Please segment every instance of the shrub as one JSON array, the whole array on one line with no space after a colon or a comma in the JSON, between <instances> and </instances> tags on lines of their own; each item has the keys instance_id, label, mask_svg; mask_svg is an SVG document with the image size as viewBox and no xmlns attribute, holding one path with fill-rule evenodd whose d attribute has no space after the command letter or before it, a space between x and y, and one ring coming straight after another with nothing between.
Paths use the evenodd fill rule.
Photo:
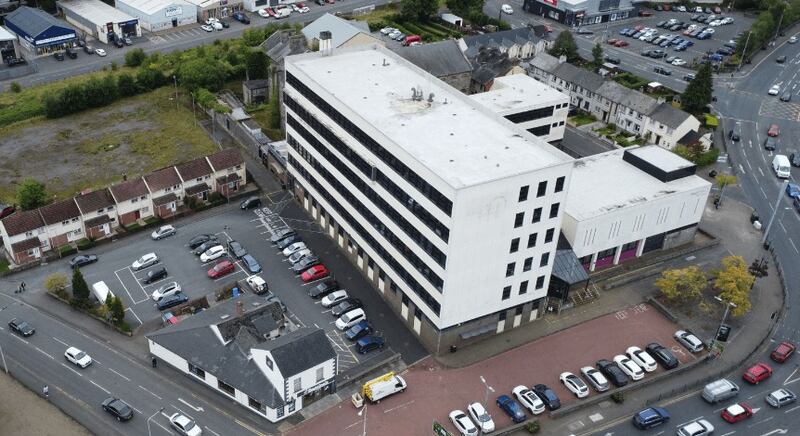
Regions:
<instances>
[{"instance_id":1,"label":"shrub","mask_svg":"<svg viewBox=\"0 0 800 436\"><path fill-rule=\"evenodd\" d=\"M131 233L136 232L142 230L142 226L139 224L135 222L127 226L125 226L125 230Z\"/></svg>"},{"instance_id":2,"label":"shrub","mask_svg":"<svg viewBox=\"0 0 800 436\"><path fill-rule=\"evenodd\" d=\"M95 245L93 240L86 238L84 238L80 240L76 243L78 250L82 250L80 251L86 250L91 248Z\"/></svg>"},{"instance_id":3,"label":"shrub","mask_svg":"<svg viewBox=\"0 0 800 436\"><path fill-rule=\"evenodd\" d=\"M209 203L216 203L222 201L226 200L225 199L220 193L215 191L210 194L208 200Z\"/></svg>"},{"instance_id":4,"label":"shrub","mask_svg":"<svg viewBox=\"0 0 800 436\"><path fill-rule=\"evenodd\" d=\"M137 67L143 64L147 58L146 54L144 52L141 48L135 48L125 54L125 65L129 67Z\"/></svg>"},{"instance_id":5,"label":"shrub","mask_svg":"<svg viewBox=\"0 0 800 436\"><path fill-rule=\"evenodd\" d=\"M10 90L14 93L19 93L23 90L22 89L21 85L17 82L12 82L10 85Z\"/></svg>"},{"instance_id":6,"label":"shrub","mask_svg":"<svg viewBox=\"0 0 800 436\"><path fill-rule=\"evenodd\" d=\"M59 252L61 257L66 257L74 254L77 253L77 249L74 247L70 245L64 245L59 248Z\"/></svg>"},{"instance_id":7,"label":"shrub","mask_svg":"<svg viewBox=\"0 0 800 436\"><path fill-rule=\"evenodd\" d=\"M540 430L540 424L538 420L534 420L530 421L525 424L525 428L529 433L534 434L539 432Z\"/></svg>"},{"instance_id":8,"label":"shrub","mask_svg":"<svg viewBox=\"0 0 800 436\"><path fill-rule=\"evenodd\" d=\"M610 398L616 403L621 403L625 401L624 393L619 391L611 394Z\"/></svg>"},{"instance_id":9,"label":"shrub","mask_svg":"<svg viewBox=\"0 0 800 436\"><path fill-rule=\"evenodd\" d=\"M145 222L148 226L157 224L161 222L162 221L160 217L155 216L151 216L144 219Z\"/></svg>"},{"instance_id":10,"label":"shrub","mask_svg":"<svg viewBox=\"0 0 800 436\"><path fill-rule=\"evenodd\" d=\"M199 203L197 197L193 196L187 196L189 197L185 197L184 202L191 210L196 210L198 206Z\"/></svg>"},{"instance_id":11,"label":"shrub","mask_svg":"<svg viewBox=\"0 0 800 436\"><path fill-rule=\"evenodd\" d=\"M9 271L9 264L8 260L4 259L0 259L0 275Z\"/></svg>"},{"instance_id":12,"label":"shrub","mask_svg":"<svg viewBox=\"0 0 800 436\"><path fill-rule=\"evenodd\" d=\"M112 62L111 65L111 71L116 71L118 70L118 66L116 62Z\"/></svg>"},{"instance_id":13,"label":"shrub","mask_svg":"<svg viewBox=\"0 0 800 436\"><path fill-rule=\"evenodd\" d=\"M54 273L48 276L47 276L44 282L44 286L47 292L53 293L58 295L58 291L65 291L67 284L67 278L64 274L60 273Z\"/></svg>"}]
</instances>

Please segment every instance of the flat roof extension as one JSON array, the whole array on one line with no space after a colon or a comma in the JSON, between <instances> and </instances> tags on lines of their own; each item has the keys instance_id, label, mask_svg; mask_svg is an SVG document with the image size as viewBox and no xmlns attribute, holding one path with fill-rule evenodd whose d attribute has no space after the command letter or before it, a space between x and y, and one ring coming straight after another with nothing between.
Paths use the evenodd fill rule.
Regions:
<instances>
[{"instance_id":1,"label":"flat roof extension","mask_svg":"<svg viewBox=\"0 0 800 436\"><path fill-rule=\"evenodd\" d=\"M498 113L504 115L528 108L552 105L564 101L569 101L569 97L555 89L544 84L525 74L514 74L509 76L503 76L495 78L493 86L489 91L470 95L471 98Z\"/></svg>"},{"instance_id":2,"label":"flat roof extension","mask_svg":"<svg viewBox=\"0 0 800 436\"><path fill-rule=\"evenodd\" d=\"M70 0L66 1L57 1L58 4L62 9L70 11L75 14L83 17L97 25L104 26L108 23L121 23L136 20L137 19L99 0Z\"/></svg>"}]
</instances>

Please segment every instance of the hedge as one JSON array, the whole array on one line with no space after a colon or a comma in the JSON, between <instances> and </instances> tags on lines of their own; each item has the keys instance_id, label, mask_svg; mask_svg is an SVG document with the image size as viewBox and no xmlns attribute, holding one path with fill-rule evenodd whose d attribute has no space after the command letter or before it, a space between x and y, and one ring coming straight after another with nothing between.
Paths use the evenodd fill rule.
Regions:
<instances>
[{"instance_id":1,"label":"hedge","mask_svg":"<svg viewBox=\"0 0 800 436\"><path fill-rule=\"evenodd\" d=\"M142 230L142 226L136 222L134 222L127 226L125 226L125 230L131 233L133 233Z\"/></svg>"},{"instance_id":2,"label":"hedge","mask_svg":"<svg viewBox=\"0 0 800 436\"><path fill-rule=\"evenodd\" d=\"M77 248L74 247L70 245L64 245L59 248L59 252L61 257L64 257L72 255L76 253L77 253Z\"/></svg>"},{"instance_id":3,"label":"hedge","mask_svg":"<svg viewBox=\"0 0 800 436\"><path fill-rule=\"evenodd\" d=\"M76 243L78 250L86 250L91 248L95 246L94 242L90 239L84 238L80 240Z\"/></svg>"},{"instance_id":4,"label":"hedge","mask_svg":"<svg viewBox=\"0 0 800 436\"><path fill-rule=\"evenodd\" d=\"M161 218L160 218L156 216L151 216L143 219L147 226L158 224L162 221Z\"/></svg>"}]
</instances>

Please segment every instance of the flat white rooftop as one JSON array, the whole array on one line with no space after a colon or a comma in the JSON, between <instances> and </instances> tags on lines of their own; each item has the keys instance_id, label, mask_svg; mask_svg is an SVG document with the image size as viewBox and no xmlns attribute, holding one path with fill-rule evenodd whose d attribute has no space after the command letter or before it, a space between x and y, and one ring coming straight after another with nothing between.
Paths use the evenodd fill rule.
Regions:
<instances>
[{"instance_id":1,"label":"flat white rooftop","mask_svg":"<svg viewBox=\"0 0 800 436\"><path fill-rule=\"evenodd\" d=\"M343 104L454 189L483 183L528 172L572 160L569 156L521 129L387 49L374 45L368 45L346 50L339 49L329 56L323 56L318 52L289 57L286 62L296 67L318 86L334 96ZM412 99L412 87L421 90L422 99Z\"/></svg>"},{"instance_id":2,"label":"flat white rooftop","mask_svg":"<svg viewBox=\"0 0 800 436\"><path fill-rule=\"evenodd\" d=\"M120 23L135 20L135 18L99 0L68 0L64 1L59 1L58 5L63 8L83 17L95 24L104 26L108 23Z\"/></svg>"},{"instance_id":3,"label":"flat white rooftop","mask_svg":"<svg viewBox=\"0 0 800 436\"><path fill-rule=\"evenodd\" d=\"M692 162L688 161L672 152L661 147L657 146L646 146L633 149L629 149L628 152L657 167L667 172L671 172L688 167L695 166Z\"/></svg>"},{"instance_id":4,"label":"flat white rooftop","mask_svg":"<svg viewBox=\"0 0 800 436\"><path fill-rule=\"evenodd\" d=\"M538 108L569 101L569 97L555 89L525 74L516 74L512 75L497 77L491 89L486 92L470 95L470 97L498 114L505 115L533 108Z\"/></svg>"},{"instance_id":5,"label":"flat white rooftop","mask_svg":"<svg viewBox=\"0 0 800 436\"><path fill-rule=\"evenodd\" d=\"M566 204L565 212L578 221L589 219L645 202L700 189L709 189L711 184L700 177L693 175L664 183L621 159L625 151L620 149L576 160L571 175Z\"/></svg>"}]
</instances>

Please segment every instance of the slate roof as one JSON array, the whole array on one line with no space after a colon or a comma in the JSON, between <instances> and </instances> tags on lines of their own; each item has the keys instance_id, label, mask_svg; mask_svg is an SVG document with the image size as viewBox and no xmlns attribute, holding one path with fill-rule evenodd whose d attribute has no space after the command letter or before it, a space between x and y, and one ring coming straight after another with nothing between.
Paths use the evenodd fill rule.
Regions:
<instances>
[{"instance_id":1,"label":"slate roof","mask_svg":"<svg viewBox=\"0 0 800 436\"><path fill-rule=\"evenodd\" d=\"M103 188L89 193L80 195L75 197L75 200L82 213L85 214L98 211L105 208L115 205L115 202L108 188Z\"/></svg>"},{"instance_id":2,"label":"slate roof","mask_svg":"<svg viewBox=\"0 0 800 436\"><path fill-rule=\"evenodd\" d=\"M465 36L462 39L466 47L483 46L499 46L508 49L514 44L523 45L528 42L535 43L542 39L536 32L535 30L527 27L521 27L521 28L476 35Z\"/></svg>"},{"instance_id":3,"label":"slate roof","mask_svg":"<svg viewBox=\"0 0 800 436\"><path fill-rule=\"evenodd\" d=\"M669 102L662 102L650 113L650 117L654 120L659 122L670 128L674 129L678 127L688 118L692 116L688 113L674 107Z\"/></svg>"},{"instance_id":4,"label":"slate roof","mask_svg":"<svg viewBox=\"0 0 800 436\"><path fill-rule=\"evenodd\" d=\"M560 63L557 58L545 53L541 53L530 61L530 65L537 67L554 75L570 83L576 84L581 87L590 91L595 92L603 85L605 81L602 76L596 74L573 65L566 62Z\"/></svg>"},{"instance_id":5,"label":"slate roof","mask_svg":"<svg viewBox=\"0 0 800 436\"><path fill-rule=\"evenodd\" d=\"M326 13L303 28L302 31L308 41L319 38L320 32L327 31L331 31L331 46L336 49L359 33L369 34L369 29L362 26L360 21L349 21L335 16L329 13ZM363 25L368 24L363 21Z\"/></svg>"},{"instance_id":6,"label":"slate roof","mask_svg":"<svg viewBox=\"0 0 800 436\"><path fill-rule=\"evenodd\" d=\"M455 40L447 40L439 42L407 47L401 47L394 49L398 54L434 76L441 78L441 77L471 72L473 68L460 49Z\"/></svg>"},{"instance_id":7,"label":"slate roof","mask_svg":"<svg viewBox=\"0 0 800 436\"><path fill-rule=\"evenodd\" d=\"M327 337L322 329L302 328L283 335L274 340L260 344L258 348L270 351L273 359L280 370L283 377L287 379L321 363L336 358L336 353Z\"/></svg>"},{"instance_id":8,"label":"slate roof","mask_svg":"<svg viewBox=\"0 0 800 436\"><path fill-rule=\"evenodd\" d=\"M546 53L539 53L527 63L532 67L535 67L544 71L552 73L556 68L560 64L557 58L553 56Z\"/></svg>"},{"instance_id":9,"label":"slate roof","mask_svg":"<svg viewBox=\"0 0 800 436\"><path fill-rule=\"evenodd\" d=\"M39 211L43 219L46 224L56 224L79 217L81 214L73 197L40 208Z\"/></svg>"},{"instance_id":10,"label":"slate roof","mask_svg":"<svg viewBox=\"0 0 800 436\"><path fill-rule=\"evenodd\" d=\"M177 172L174 167L170 166L150 173L144 176L144 179L151 193L170 187L181 184L181 180Z\"/></svg>"},{"instance_id":11,"label":"slate roof","mask_svg":"<svg viewBox=\"0 0 800 436\"><path fill-rule=\"evenodd\" d=\"M200 157L190 161L179 164L175 167L181 177L184 181L188 181L214 173L212 169L205 157Z\"/></svg>"},{"instance_id":12,"label":"slate roof","mask_svg":"<svg viewBox=\"0 0 800 436\"><path fill-rule=\"evenodd\" d=\"M196 6L187 2L180 0L171 0L167 1L161 0L125 0L122 2L149 15L159 12L167 6L177 6L184 8L191 9L193 15L195 12Z\"/></svg>"},{"instance_id":13,"label":"slate roof","mask_svg":"<svg viewBox=\"0 0 800 436\"><path fill-rule=\"evenodd\" d=\"M239 165L243 164L243 159L239 150L235 148L229 148L208 156L208 161L214 170L215 171L219 171Z\"/></svg>"},{"instance_id":14,"label":"slate roof","mask_svg":"<svg viewBox=\"0 0 800 436\"><path fill-rule=\"evenodd\" d=\"M37 229L43 227L45 224L38 210L32 210L30 211L19 211L3 219L2 223L5 228L8 235L13 236Z\"/></svg>"},{"instance_id":15,"label":"slate roof","mask_svg":"<svg viewBox=\"0 0 800 436\"><path fill-rule=\"evenodd\" d=\"M11 248L14 253L17 253L41 246L41 243L38 237L34 237L12 244Z\"/></svg>"},{"instance_id":16,"label":"slate roof","mask_svg":"<svg viewBox=\"0 0 800 436\"><path fill-rule=\"evenodd\" d=\"M621 85L613 81L605 81L596 92L600 95L623 106L630 108L641 114L650 114L658 105L657 100L640 92Z\"/></svg>"},{"instance_id":17,"label":"slate roof","mask_svg":"<svg viewBox=\"0 0 800 436\"><path fill-rule=\"evenodd\" d=\"M287 56L304 53L309 51L307 45L306 36L302 33L297 33L292 29L276 31L260 45L268 57L274 62L281 62Z\"/></svg>"},{"instance_id":18,"label":"slate roof","mask_svg":"<svg viewBox=\"0 0 800 436\"><path fill-rule=\"evenodd\" d=\"M186 195L191 196L207 191L210 191L211 189L209 185L205 183L200 183L195 185L194 185L187 188L185 190Z\"/></svg>"},{"instance_id":19,"label":"slate roof","mask_svg":"<svg viewBox=\"0 0 800 436\"><path fill-rule=\"evenodd\" d=\"M5 22L14 26L27 33L30 37L35 38L42 33L54 26L74 31L74 28L66 23L41 10L25 6L21 6L9 14L5 18Z\"/></svg>"},{"instance_id":20,"label":"slate roof","mask_svg":"<svg viewBox=\"0 0 800 436\"><path fill-rule=\"evenodd\" d=\"M167 194L156 198L153 198L153 205L157 207L177 200L177 195L173 192L171 192Z\"/></svg>"},{"instance_id":21,"label":"slate roof","mask_svg":"<svg viewBox=\"0 0 800 436\"><path fill-rule=\"evenodd\" d=\"M251 348L261 346L281 339L269 341L263 335L269 333L258 328L271 328L273 324L260 317L267 316L282 316L282 311L278 302L266 304L263 298L249 293L240 297L226 301L188 318L179 323L150 334L146 337L166 348L177 355L265 405L274 408L283 405L282 393L283 386L279 393L249 356ZM236 304L241 301L246 313L240 317L236 312ZM220 337L214 332L215 328L219 331ZM225 342L219 341L221 336Z\"/></svg>"},{"instance_id":22,"label":"slate roof","mask_svg":"<svg viewBox=\"0 0 800 436\"><path fill-rule=\"evenodd\" d=\"M147 195L149 194L148 188L141 177L136 178L111 186L110 191L117 202L121 202Z\"/></svg>"},{"instance_id":23,"label":"slate roof","mask_svg":"<svg viewBox=\"0 0 800 436\"><path fill-rule=\"evenodd\" d=\"M108 214L104 214L94 218L84 221L85 228L91 228L100 226L107 223L112 222L111 218Z\"/></svg>"}]
</instances>

